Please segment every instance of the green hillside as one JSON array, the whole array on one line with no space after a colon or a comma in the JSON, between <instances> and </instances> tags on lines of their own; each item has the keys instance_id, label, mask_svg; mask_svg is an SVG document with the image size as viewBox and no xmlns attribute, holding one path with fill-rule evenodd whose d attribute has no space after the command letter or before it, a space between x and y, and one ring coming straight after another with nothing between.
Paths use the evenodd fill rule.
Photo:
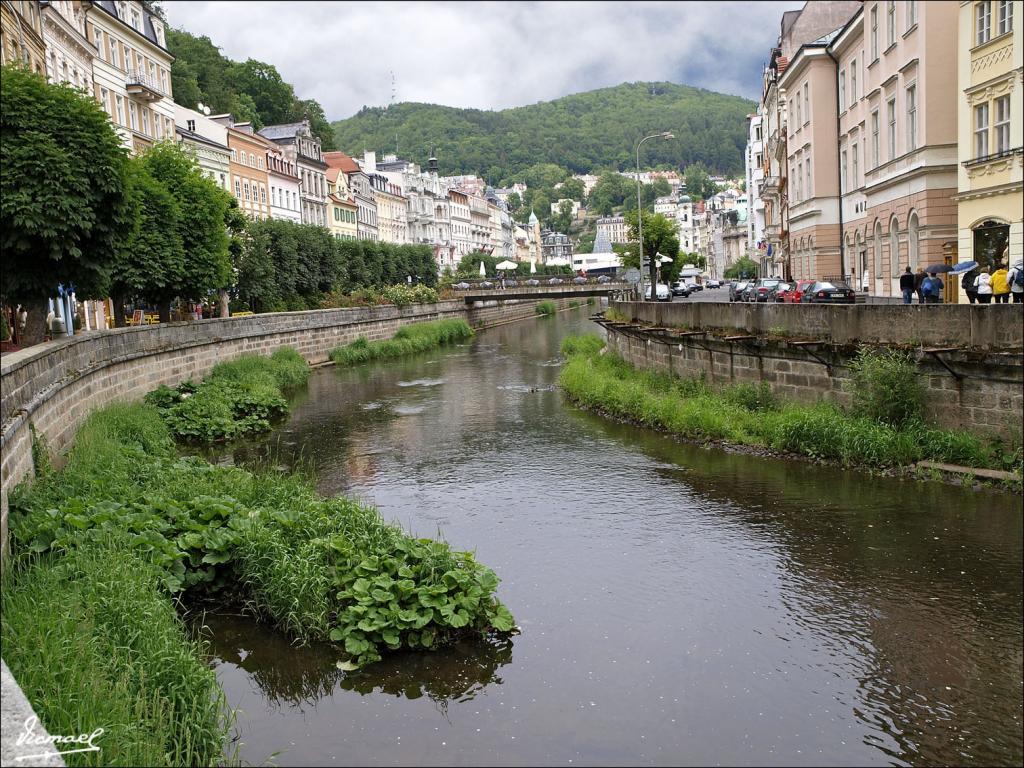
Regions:
<instances>
[{"instance_id":1,"label":"green hillside","mask_svg":"<svg viewBox=\"0 0 1024 768\"><path fill-rule=\"evenodd\" d=\"M529 167L541 163L554 163L575 173L594 172L603 169L625 170L635 164L635 141L650 133L669 129L677 135L674 141L651 141L644 144L642 162L645 167L681 168L702 161L712 172L731 173L741 172L747 133L746 117L756 106L750 100L683 85L638 82L576 94L550 101L499 111L463 109L420 103L399 103L386 108L363 108L353 117L333 123L338 149L360 156L364 150L396 152L401 156L424 164L431 147L436 149L440 169L443 174L477 173L493 183L511 179Z\"/></svg>"}]
</instances>

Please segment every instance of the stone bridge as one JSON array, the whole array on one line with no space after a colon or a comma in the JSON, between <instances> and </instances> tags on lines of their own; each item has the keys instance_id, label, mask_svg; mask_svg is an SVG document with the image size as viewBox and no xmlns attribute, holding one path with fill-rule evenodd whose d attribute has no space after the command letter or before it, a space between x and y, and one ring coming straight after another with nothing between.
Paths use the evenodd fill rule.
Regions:
<instances>
[{"instance_id":1,"label":"stone bridge","mask_svg":"<svg viewBox=\"0 0 1024 768\"><path fill-rule=\"evenodd\" d=\"M576 297L585 298L595 296L617 296L632 289L632 284L621 281L604 282L590 281L584 284L567 283L558 285L527 286L521 280L517 286L502 288L498 285L492 288L480 288L472 285L467 289L457 291L456 295L468 304L493 300L501 301L518 300L570 299Z\"/></svg>"}]
</instances>

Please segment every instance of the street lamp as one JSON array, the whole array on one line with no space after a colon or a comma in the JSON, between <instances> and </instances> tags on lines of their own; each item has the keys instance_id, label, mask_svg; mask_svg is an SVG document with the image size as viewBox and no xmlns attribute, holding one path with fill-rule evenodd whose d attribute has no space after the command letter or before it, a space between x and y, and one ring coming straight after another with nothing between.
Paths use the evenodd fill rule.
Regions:
<instances>
[{"instance_id":1,"label":"street lamp","mask_svg":"<svg viewBox=\"0 0 1024 768\"><path fill-rule=\"evenodd\" d=\"M674 134L668 131L644 137L637 144L636 153L638 217L638 232L640 264L640 296L643 297L643 251L642 228L642 206L640 172L640 146L648 139L654 138L675 139ZM652 290L651 301L656 301L656 267L652 258L650 269Z\"/></svg>"}]
</instances>

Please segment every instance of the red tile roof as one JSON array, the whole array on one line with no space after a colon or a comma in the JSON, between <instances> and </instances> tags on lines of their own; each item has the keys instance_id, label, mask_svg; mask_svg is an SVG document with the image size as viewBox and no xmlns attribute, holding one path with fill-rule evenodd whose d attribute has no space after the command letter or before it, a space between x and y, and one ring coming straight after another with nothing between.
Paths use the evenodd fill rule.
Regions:
<instances>
[{"instance_id":1,"label":"red tile roof","mask_svg":"<svg viewBox=\"0 0 1024 768\"><path fill-rule=\"evenodd\" d=\"M323 153L323 159L330 169L338 169L347 174L360 172L361 170L357 163L350 157L344 153L339 151L327 152Z\"/></svg>"}]
</instances>

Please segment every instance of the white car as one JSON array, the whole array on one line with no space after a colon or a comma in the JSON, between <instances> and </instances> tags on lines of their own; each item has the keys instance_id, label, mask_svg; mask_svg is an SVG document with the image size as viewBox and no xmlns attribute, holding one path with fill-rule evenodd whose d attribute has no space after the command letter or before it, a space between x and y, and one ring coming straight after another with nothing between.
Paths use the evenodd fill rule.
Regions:
<instances>
[{"instance_id":1,"label":"white car","mask_svg":"<svg viewBox=\"0 0 1024 768\"><path fill-rule=\"evenodd\" d=\"M671 301L672 297L672 293L667 285L659 283L657 286L657 301ZM651 288L649 284L645 291L645 299L650 301L651 295Z\"/></svg>"},{"instance_id":2,"label":"white car","mask_svg":"<svg viewBox=\"0 0 1024 768\"><path fill-rule=\"evenodd\" d=\"M712 279L707 281L707 288L712 289L716 289L721 287L721 283L717 280Z\"/></svg>"}]
</instances>

